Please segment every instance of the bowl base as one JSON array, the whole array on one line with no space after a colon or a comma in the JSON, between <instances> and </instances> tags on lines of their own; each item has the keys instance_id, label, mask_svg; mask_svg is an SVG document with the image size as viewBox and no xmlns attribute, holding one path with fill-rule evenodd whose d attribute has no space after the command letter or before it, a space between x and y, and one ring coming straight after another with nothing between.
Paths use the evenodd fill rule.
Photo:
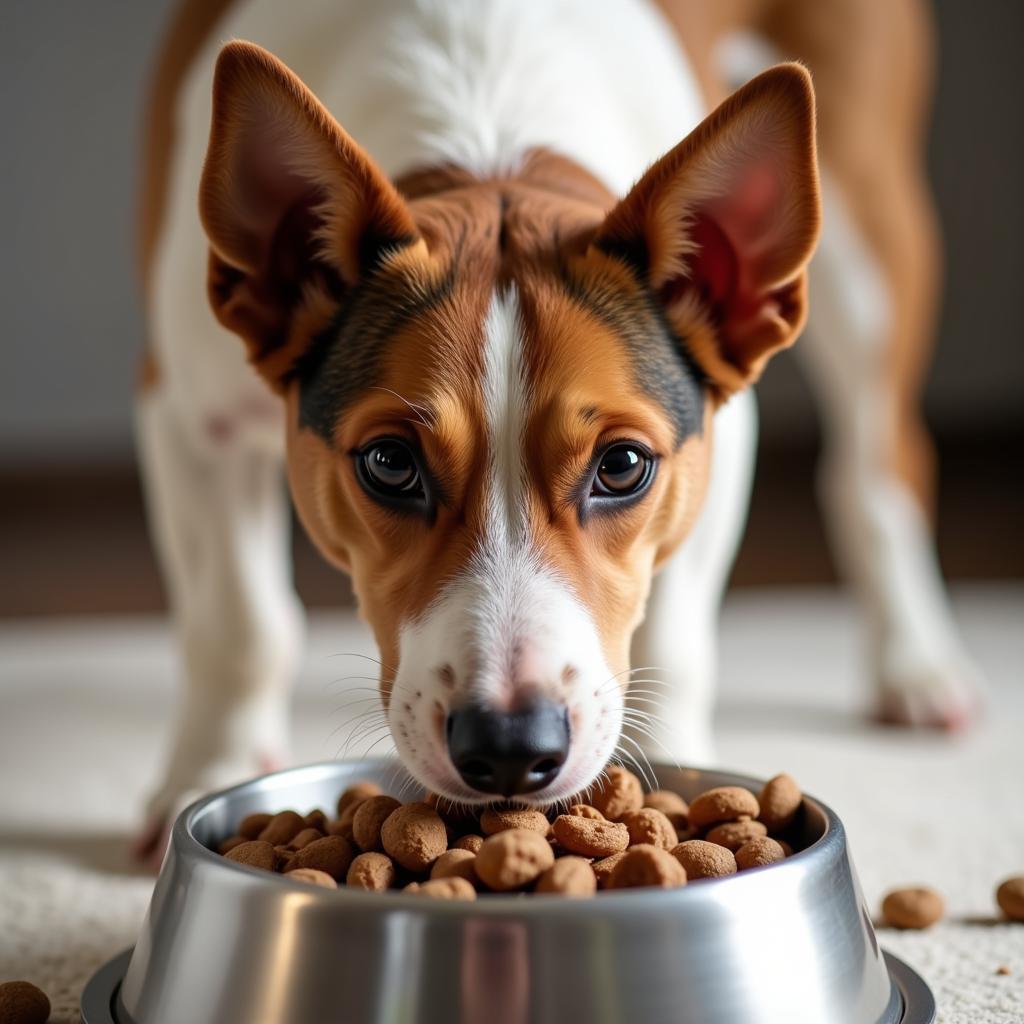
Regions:
<instances>
[{"instance_id":1,"label":"bowl base","mask_svg":"<svg viewBox=\"0 0 1024 1024\"><path fill-rule=\"evenodd\" d=\"M82 1024L134 1024L118 1007L120 986L128 966L133 950L129 948L106 963L92 976L83 991L80 1004ZM936 1004L932 992L920 975L895 955L883 950L889 974L901 997L902 1012L898 1018L878 1024L934 1024L936 1017Z\"/></svg>"}]
</instances>

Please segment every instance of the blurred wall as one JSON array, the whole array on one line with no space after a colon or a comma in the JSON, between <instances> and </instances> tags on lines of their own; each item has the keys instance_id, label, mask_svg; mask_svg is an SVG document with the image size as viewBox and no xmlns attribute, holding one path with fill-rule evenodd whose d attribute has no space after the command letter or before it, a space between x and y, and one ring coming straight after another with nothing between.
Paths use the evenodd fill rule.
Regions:
<instances>
[{"instance_id":1,"label":"blurred wall","mask_svg":"<svg viewBox=\"0 0 1024 1024\"><path fill-rule=\"evenodd\" d=\"M5 134L0 150L0 225L0 308L4 312L3 369L0 373L0 463L123 461L131 456L131 395L141 330L134 274L133 229L137 139L143 84L171 0L127 4L104 0L6 4L0 19L0 120ZM996 432L1021 424L1024 386L1024 342L1018 303L1022 266L1024 153L1019 46L1024 34L1024 4L1003 0L967 4L954 0L935 3L943 51L930 158L947 244L949 274L939 348L928 385L926 411L942 436ZM813 411L791 357L777 361L761 386L764 437L771 443L804 443L815 434Z\"/></svg>"}]
</instances>

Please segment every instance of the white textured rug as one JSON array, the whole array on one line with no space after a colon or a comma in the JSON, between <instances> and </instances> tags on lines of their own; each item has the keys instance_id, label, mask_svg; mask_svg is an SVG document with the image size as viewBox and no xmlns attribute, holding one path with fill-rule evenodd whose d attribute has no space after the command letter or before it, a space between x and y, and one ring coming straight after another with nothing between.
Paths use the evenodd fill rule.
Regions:
<instances>
[{"instance_id":1,"label":"white textured rug","mask_svg":"<svg viewBox=\"0 0 1024 1024\"><path fill-rule=\"evenodd\" d=\"M991 713L981 729L959 741L872 728L859 715L864 696L859 686L857 633L848 602L828 590L747 591L730 599L725 616L719 733L721 764L760 775L787 769L845 819L865 894L875 907L886 887L918 883L934 885L948 897L948 919L925 934L882 932L882 943L919 969L937 993L942 1024L1007 1024L1024 1021L1024 926L999 923L993 900L995 882L1024 868L1024 587L965 587L957 592L957 608L970 644L992 683ZM171 712L173 659L166 627L152 619L90 622L10 623L0 626L0 980L23 977L45 988L54 1004L53 1022L77 1023L77 998L86 979L103 961L132 943L153 883L128 865L124 845L147 786L158 767L163 726ZM296 751L300 761L335 757L344 735L344 688L368 685L364 680L336 681L348 674L369 675L359 659L330 657L337 652L371 651L367 637L353 621L323 616L314 621L308 662L297 700Z\"/></svg>"}]
</instances>

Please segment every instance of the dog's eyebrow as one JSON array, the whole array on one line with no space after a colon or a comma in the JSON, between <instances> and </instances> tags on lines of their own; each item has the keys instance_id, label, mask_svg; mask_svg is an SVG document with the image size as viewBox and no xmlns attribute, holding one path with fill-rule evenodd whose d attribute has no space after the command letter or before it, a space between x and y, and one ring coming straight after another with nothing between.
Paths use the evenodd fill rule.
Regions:
<instances>
[{"instance_id":1,"label":"dog's eyebrow","mask_svg":"<svg viewBox=\"0 0 1024 1024\"><path fill-rule=\"evenodd\" d=\"M685 340L676 333L654 298L646 288L641 287L634 298L605 287L589 285L569 275L560 278L570 299L612 330L621 339L629 353L637 384L667 412L674 426L676 448L689 437L703 433L706 386L705 375L688 350Z\"/></svg>"},{"instance_id":2,"label":"dog's eyebrow","mask_svg":"<svg viewBox=\"0 0 1024 1024\"><path fill-rule=\"evenodd\" d=\"M299 427L311 430L332 447L338 417L364 390L378 385L380 366L388 342L404 325L426 313L451 295L454 282L454 267L429 286L413 290L386 274L375 274L345 296L332 323L311 341L307 351L296 363L288 377L299 382Z\"/></svg>"}]
</instances>

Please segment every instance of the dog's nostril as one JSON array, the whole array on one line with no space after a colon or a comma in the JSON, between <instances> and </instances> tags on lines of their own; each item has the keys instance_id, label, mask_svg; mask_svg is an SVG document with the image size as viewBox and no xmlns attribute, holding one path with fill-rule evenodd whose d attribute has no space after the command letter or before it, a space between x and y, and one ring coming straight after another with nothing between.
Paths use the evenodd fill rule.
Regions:
<instances>
[{"instance_id":1,"label":"dog's nostril","mask_svg":"<svg viewBox=\"0 0 1024 1024\"><path fill-rule=\"evenodd\" d=\"M471 706L453 709L446 724L450 758L465 783L480 792L509 796L536 791L549 784L558 774L568 755L569 743L569 727L566 709L544 700L514 712L504 712Z\"/></svg>"}]
</instances>

